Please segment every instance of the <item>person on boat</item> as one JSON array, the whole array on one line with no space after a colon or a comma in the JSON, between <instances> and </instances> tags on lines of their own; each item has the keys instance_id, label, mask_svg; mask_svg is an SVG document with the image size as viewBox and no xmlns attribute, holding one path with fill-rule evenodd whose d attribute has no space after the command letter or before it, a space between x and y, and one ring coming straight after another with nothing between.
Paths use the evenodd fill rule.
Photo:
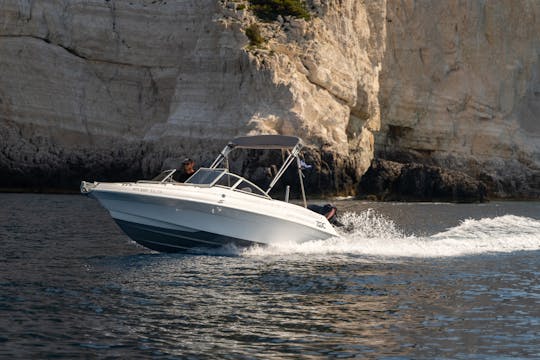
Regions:
<instances>
[{"instance_id":1,"label":"person on boat","mask_svg":"<svg viewBox=\"0 0 540 360\"><path fill-rule=\"evenodd\" d=\"M186 158L182 163L182 169L180 169L176 171L174 179L179 182L184 182L196 172L195 168L195 164L194 160L190 158Z\"/></svg>"}]
</instances>

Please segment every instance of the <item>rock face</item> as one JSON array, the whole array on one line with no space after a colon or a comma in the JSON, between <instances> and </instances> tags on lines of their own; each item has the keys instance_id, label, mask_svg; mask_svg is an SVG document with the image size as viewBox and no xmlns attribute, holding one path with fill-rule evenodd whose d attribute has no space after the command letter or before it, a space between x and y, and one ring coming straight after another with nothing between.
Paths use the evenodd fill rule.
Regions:
<instances>
[{"instance_id":1,"label":"rock face","mask_svg":"<svg viewBox=\"0 0 540 360\"><path fill-rule=\"evenodd\" d=\"M237 9L237 3L211 0L161 1L61 1L41 2L8 0L3 2L0 17L0 153L1 186L75 185L81 178L116 179L151 175L164 167L177 166L182 157L190 155L200 163L208 161L234 136L258 133L277 133L302 136L308 145L307 156L323 173L308 180L321 191L332 192L340 191L351 192L373 156L373 131L379 129L378 73L384 50L385 2L363 5L354 0L312 4L318 15L311 23L290 18L262 26L268 41L263 49L246 49L248 42L243 30L256 19L247 11Z\"/></svg>"},{"instance_id":2,"label":"rock face","mask_svg":"<svg viewBox=\"0 0 540 360\"><path fill-rule=\"evenodd\" d=\"M538 22L540 5L537 1L479 2L462 3L446 2L327 0L308 0L308 8L313 16L309 22L285 16L270 23L261 22L245 9L247 1L188 0L180 1L148 0L61 0L49 1L5 0L0 6L0 187L76 187L80 180L120 180L151 176L163 168L176 167L184 156L191 156L200 164L208 163L230 138L244 134L275 133L300 136L306 141L306 161L315 166L306 179L309 188L322 194L354 193L375 152L386 158L405 158L449 168L457 168L487 183L492 194L531 197L540 194L539 105ZM253 23L257 23L266 42L260 47L251 47L244 31ZM233 164L246 172L244 159L240 158Z\"/></svg>"},{"instance_id":3,"label":"rock face","mask_svg":"<svg viewBox=\"0 0 540 360\"><path fill-rule=\"evenodd\" d=\"M540 39L537 35L540 31L540 1L468 1L464 2L440 1L400 1L388 2L386 52L380 80L381 88L380 96L383 127L375 139L378 156L392 160L421 162L459 170L484 181L494 196L539 197L540 191Z\"/></svg>"},{"instance_id":4,"label":"rock face","mask_svg":"<svg viewBox=\"0 0 540 360\"><path fill-rule=\"evenodd\" d=\"M418 164L403 164L395 162L377 159L371 165L359 184L359 192L364 197L387 201L440 201L463 202L481 202L486 200L487 190L484 184L459 171L452 171L433 166Z\"/></svg>"}]
</instances>

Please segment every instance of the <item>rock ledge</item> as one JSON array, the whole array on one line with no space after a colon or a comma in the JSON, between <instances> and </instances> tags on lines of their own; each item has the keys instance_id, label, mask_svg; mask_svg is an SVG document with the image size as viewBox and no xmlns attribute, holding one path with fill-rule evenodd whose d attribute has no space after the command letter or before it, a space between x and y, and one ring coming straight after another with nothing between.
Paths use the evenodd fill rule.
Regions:
<instances>
[{"instance_id":1,"label":"rock ledge","mask_svg":"<svg viewBox=\"0 0 540 360\"><path fill-rule=\"evenodd\" d=\"M404 164L380 159L375 159L368 170L359 183L358 190L359 195L364 198L386 201L439 201L462 202L482 202L487 200L487 193L486 186L481 182L461 172L447 170L439 167L413 163Z\"/></svg>"}]
</instances>

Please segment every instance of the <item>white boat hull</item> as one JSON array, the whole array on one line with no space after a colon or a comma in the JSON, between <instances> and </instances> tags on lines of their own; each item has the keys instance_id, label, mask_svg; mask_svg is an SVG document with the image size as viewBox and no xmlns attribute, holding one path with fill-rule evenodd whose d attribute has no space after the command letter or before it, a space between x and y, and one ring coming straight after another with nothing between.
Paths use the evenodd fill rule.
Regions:
<instances>
[{"instance_id":1,"label":"white boat hull","mask_svg":"<svg viewBox=\"0 0 540 360\"><path fill-rule=\"evenodd\" d=\"M100 201L123 231L134 240L144 246L157 251L168 252L183 251L199 247L219 247L229 244L245 247L255 244L270 244L280 242L303 242L311 240L325 239L338 235L325 217L297 205L256 196L220 187L199 187L195 185L172 183L98 183L89 190L89 194Z\"/></svg>"}]
</instances>

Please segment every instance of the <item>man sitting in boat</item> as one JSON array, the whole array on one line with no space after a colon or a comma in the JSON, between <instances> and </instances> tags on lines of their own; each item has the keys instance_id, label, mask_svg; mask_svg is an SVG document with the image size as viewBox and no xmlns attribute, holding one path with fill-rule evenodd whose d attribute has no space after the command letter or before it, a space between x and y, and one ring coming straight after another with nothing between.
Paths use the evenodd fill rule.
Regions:
<instances>
[{"instance_id":1,"label":"man sitting in boat","mask_svg":"<svg viewBox=\"0 0 540 360\"><path fill-rule=\"evenodd\" d=\"M186 158L182 163L182 169L175 172L174 176L175 174L174 180L178 182L184 182L189 178L196 172L195 168L195 164L194 160L190 158Z\"/></svg>"}]
</instances>

